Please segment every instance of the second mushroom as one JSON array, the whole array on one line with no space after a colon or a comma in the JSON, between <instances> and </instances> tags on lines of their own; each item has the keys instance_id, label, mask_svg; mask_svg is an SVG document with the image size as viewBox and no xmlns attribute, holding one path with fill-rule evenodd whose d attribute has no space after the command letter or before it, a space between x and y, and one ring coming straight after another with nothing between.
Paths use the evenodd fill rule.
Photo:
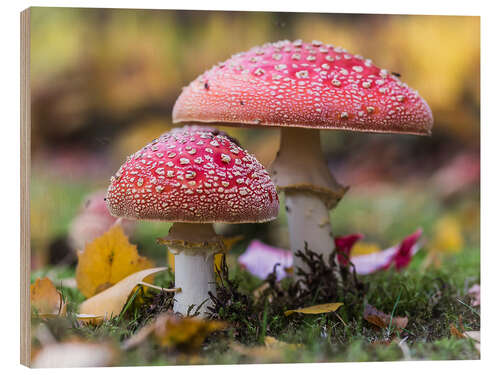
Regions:
<instances>
[{"instance_id":1,"label":"second mushroom","mask_svg":"<svg viewBox=\"0 0 500 375\"><path fill-rule=\"evenodd\" d=\"M197 307L201 305L200 312L206 312L209 305L209 292L215 291L213 254L226 251L223 239L215 233L212 223L242 223L270 221L277 216L279 205L276 189L268 173L258 160L238 145L233 139L214 129L194 126L186 126L166 133L129 157L111 180L107 196L108 208L113 215L128 218L174 222L168 234L162 241L175 254L175 287L182 289L175 295L174 310L186 315L191 306Z\"/></svg>"}]
</instances>

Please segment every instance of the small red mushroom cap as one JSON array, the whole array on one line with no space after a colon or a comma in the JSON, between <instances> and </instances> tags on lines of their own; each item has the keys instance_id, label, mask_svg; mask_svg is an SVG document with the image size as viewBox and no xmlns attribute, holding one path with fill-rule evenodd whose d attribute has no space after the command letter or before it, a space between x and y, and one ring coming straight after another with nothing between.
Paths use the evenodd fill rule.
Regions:
<instances>
[{"instance_id":1,"label":"small red mushroom cap","mask_svg":"<svg viewBox=\"0 0 500 375\"><path fill-rule=\"evenodd\" d=\"M107 205L112 215L121 217L179 222L205 223L222 222L232 223L263 222L274 219L278 215L279 203L276 189L268 173L258 160L227 137L214 129L204 127L186 126L164 134L128 158L111 180L107 195Z\"/></svg>"},{"instance_id":2,"label":"small red mushroom cap","mask_svg":"<svg viewBox=\"0 0 500 375\"><path fill-rule=\"evenodd\" d=\"M430 134L433 122L432 112L423 98L387 70L378 68L368 59L348 53L345 49L317 42L305 43L298 41L282 41L253 48L247 52L237 54L207 71L185 88L175 104L173 112L174 122L196 122L312 128L321 129L338 129L359 131L419 134Z\"/></svg>"}]
</instances>

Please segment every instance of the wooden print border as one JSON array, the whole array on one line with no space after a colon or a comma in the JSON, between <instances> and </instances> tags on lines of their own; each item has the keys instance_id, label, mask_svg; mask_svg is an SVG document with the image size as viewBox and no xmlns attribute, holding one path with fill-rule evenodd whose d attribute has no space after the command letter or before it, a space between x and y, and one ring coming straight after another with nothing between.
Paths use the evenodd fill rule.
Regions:
<instances>
[{"instance_id":1,"label":"wooden print border","mask_svg":"<svg viewBox=\"0 0 500 375\"><path fill-rule=\"evenodd\" d=\"M21 60L21 78L21 99L20 97L21 111L20 116L21 120L20 133L21 138L20 147L21 172L20 201L21 205L20 219L21 235L20 242L21 246L20 263L20 308L21 312L20 327L21 336L20 341L20 363L26 366L30 366L31 352L30 302L30 271L31 267L30 256L30 180L31 158L31 114L30 73L30 9L26 9L20 14Z\"/></svg>"}]
</instances>

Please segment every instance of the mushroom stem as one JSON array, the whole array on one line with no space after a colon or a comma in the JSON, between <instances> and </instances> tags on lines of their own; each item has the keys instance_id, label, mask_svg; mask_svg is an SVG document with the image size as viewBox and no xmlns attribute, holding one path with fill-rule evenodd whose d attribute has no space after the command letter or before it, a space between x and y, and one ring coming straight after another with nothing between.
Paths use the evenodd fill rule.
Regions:
<instances>
[{"instance_id":1,"label":"mushroom stem","mask_svg":"<svg viewBox=\"0 0 500 375\"><path fill-rule=\"evenodd\" d=\"M296 251L305 249L305 243L307 243L307 248L319 254L323 254L323 259L326 260L334 248L334 242L328 210L321 198L312 193L304 192L289 192L285 194L285 202L287 213L289 233L290 247L294 254L294 267L299 267L304 268L305 264L296 255Z\"/></svg>"},{"instance_id":2,"label":"mushroom stem","mask_svg":"<svg viewBox=\"0 0 500 375\"><path fill-rule=\"evenodd\" d=\"M295 256L296 250L303 250L306 242L310 250L323 255L323 259L327 260L334 248L334 242L330 220L329 210L335 207L347 189L337 182L329 169L321 149L320 134L319 130L295 128L284 128L281 132L281 142L279 152L272 166L273 177L278 189L285 192L285 202L288 220L290 247L294 253L294 267L304 267L303 262ZM338 281L341 285L340 273L338 273Z\"/></svg>"},{"instance_id":3,"label":"mushroom stem","mask_svg":"<svg viewBox=\"0 0 500 375\"><path fill-rule=\"evenodd\" d=\"M191 311L192 315L199 305L204 303L199 311L202 317L207 312L210 305L209 292L215 293L214 265L214 254L187 254L183 252L175 256L176 271L175 272L175 288L181 288L181 291L175 294L174 311L187 315L190 305L196 305Z\"/></svg>"},{"instance_id":4,"label":"mushroom stem","mask_svg":"<svg viewBox=\"0 0 500 375\"><path fill-rule=\"evenodd\" d=\"M201 303L203 305L199 311L202 317L207 312L210 305L209 292L215 293L214 258L214 251L210 245L217 237L211 224L174 223L171 228L167 238L169 243L168 246L175 255L175 288L179 288L182 290L175 294L174 311L187 315L190 305L196 305L191 311L192 315Z\"/></svg>"}]
</instances>

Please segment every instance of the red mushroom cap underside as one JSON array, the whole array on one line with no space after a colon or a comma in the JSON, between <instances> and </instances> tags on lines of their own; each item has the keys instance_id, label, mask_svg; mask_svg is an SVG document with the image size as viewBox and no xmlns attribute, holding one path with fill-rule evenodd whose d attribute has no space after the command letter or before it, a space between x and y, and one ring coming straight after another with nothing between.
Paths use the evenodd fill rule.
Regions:
<instances>
[{"instance_id":1,"label":"red mushroom cap underside","mask_svg":"<svg viewBox=\"0 0 500 375\"><path fill-rule=\"evenodd\" d=\"M208 223L219 222L235 223L262 222L274 219L278 215L279 203L276 189L268 173L258 160L227 137L215 131L194 126L186 126L164 134L128 158L111 180L107 195L107 205L112 215L120 217L178 222Z\"/></svg>"},{"instance_id":2,"label":"red mushroom cap underside","mask_svg":"<svg viewBox=\"0 0 500 375\"><path fill-rule=\"evenodd\" d=\"M300 41L282 41L253 48L247 52L236 54L226 61L215 66L201 75L183 90L176 102L173 111L173 122L219 123L227 125L297 127L321 129L335 129L370 132L421 134L430 134L433 122L432 112L423 98L395 76L376 66L368 59L348 53L345 49L324 44L320 42L304 43Z\"/></svg>"}]
</instances>

